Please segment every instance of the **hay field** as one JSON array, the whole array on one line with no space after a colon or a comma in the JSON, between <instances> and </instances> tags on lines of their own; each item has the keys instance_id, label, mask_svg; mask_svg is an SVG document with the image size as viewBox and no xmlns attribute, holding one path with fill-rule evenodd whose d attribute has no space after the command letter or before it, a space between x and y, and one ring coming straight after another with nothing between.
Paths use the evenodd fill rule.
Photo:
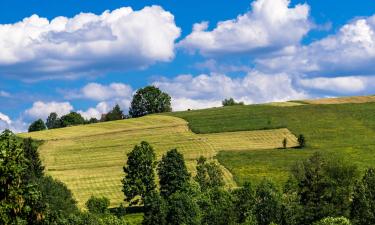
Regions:
<instances>
[{"instance_id":1,"label":"hay field","mask_svg":"<svg viewBox=\"0 0 375 225\"><path fill-rule=\"evenodd\" d=\"M287 138L289 148L297 145L295 136L286 129L279 129L263 131L249 131L203 134L195 134L189 130L187 122L180 118L163 115L153 115L140 118L65 128L38 132L21 134L22 137L29 137L46 141L40 148L41 157L48 174L63 181L72 191L80 206L83 207L85 202L91 195L108 197L111 201L111 206L117 206L123 202L123 195L121 191L121 180L124 175L122 168L126 161L126 155L134 146L142 141L148 141L155 149L158 159L168 150L176 148L183 153L189 169L194 175L195 161L201 155L213 160L217 153L222 150L237 151L241 150L270 149L281 147L283 138ZM223 167L225 179L227 186L236 186L232 175L227 169Z\"/></svg>"}]
</instances>

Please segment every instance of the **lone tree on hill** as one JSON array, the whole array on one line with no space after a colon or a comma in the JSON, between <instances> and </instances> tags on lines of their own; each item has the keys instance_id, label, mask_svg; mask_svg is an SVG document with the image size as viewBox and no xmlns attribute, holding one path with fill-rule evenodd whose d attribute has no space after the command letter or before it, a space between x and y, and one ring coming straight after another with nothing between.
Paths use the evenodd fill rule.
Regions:
<instances>
[{"instance_id":1,"label":"lone tree on hill","mask_svg":"<svg viewBox=\"0 0 375 225\"><path fill-rule=\"evenodd\" d=\"M304 148L306 144L306 141L304 135L300 134L298 137L299 148Z\"/></svg>"},{"instance_id":2,"label":"lone tree on hill","mask_svg":"<svg viewBox=\"0 0 375 225\"><path fill-rule=\"evenodd\" d=\"M163 155L162 159L159 163L158 167L158 171L160 187L160 192L163 197L168 197L178 191L183 191L189 183L190 175L185 164L184 158L182 154L175 149L173 149L169 151L164 155Z\"/></svg>"},{"instance_id":3,"label":"lone tree on hill","mask_svg":"<svg viewBox=\"0 0 375 225\"><path fill-rule=\"evenodd\" d=\"M140 145L136 145L133 150L126 155L128 156L127 165L123 168L126 175L122 182L123 184L123 191L125 196L125 200L130 202L132 204L137 204L139 200L133 200L136 196L140 196L143 204L145 196L156 188L155 179L156 156L152 147L149 143L143 141Z\"/></svg>"},{"instance_id":4,"label":"lone tree on hill","mask_svg":"<svg viewBox=\"0 0 375 225\"><path fill-rule=\"evenodd\" d=\"M45 124L42 119L39 119L35 121L29 126L28 131L28 132L32 132L45 130L47 129Z\"/></svg>"},{"instance_id":5,"label":"lone tree on hill","mask_svg":"<svg viewBox=\"0 0 375 225\"><path fill-rule=\"evenodd\" d=\"M167 93L163 92L158 88L154 86L147 86L147 87L139 89L133 97L129 111L130 117L140 117L148 114L166 112L171 112L171 97Z\"/></svg>"}]
</instances>

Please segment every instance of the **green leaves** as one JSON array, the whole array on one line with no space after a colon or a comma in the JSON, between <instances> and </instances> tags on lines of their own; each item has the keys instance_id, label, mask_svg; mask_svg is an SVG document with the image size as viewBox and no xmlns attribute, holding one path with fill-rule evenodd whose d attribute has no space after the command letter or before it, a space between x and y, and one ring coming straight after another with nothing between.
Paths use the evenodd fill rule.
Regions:
<instances>
[{"instance_id":1,"label":"green leaves","mask_svg":"<svg viewBox=\"0 0 375 225\"><path fill-rule=\"evenodd\" d=\"M141 198L142 203L143 201L147 193L148 193L156 189L155 178L156 156L153 149L151 145L146 142L142 142L140 145L136 145L132 151L127 155L128 157L127 163L124 167L125 178L122 180L123 186L123 191L125 196L125 200L130 202L132 204L137 204L139 201L139 199L134 199L138 196L142 197Z\"/></svg>"},{"instance_id":2,"label":"green leaves","mask_svg":"<svg viewBox=\"0 0 375 225\"><path fill-rule=\"evenodd\" d=\"M143 88L139 89L133 97L129 111L130 117L139 117L150 114L156 113L167 112L171 112L171 97L166 93L162 92L159 88L152 86L148 86Z\"/></svg>"}]
</instances>

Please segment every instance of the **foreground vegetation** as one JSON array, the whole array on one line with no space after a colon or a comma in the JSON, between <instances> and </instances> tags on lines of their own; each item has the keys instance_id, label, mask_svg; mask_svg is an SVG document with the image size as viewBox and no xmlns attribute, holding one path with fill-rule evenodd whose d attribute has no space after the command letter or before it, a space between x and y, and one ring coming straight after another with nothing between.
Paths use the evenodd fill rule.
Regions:
<instances>
[{"instance_id":1,"label":"foreground vegetation","mask_svg":"<svg viewBox=\"0 0 375 225\"><path fill-rule=\"evenodd\" d=\"M222 132L250 130L263 130L279 128L286 128L296 135L303 134L306 139L306 146L303 150L297 149L290 149L286 150L274 149L255 151L231 151L230 145L225 151L218 154L218 161L231 171L239 185L251 180L259 183L265 176L282 184L287 180L290 173L290 167L298 160L307 158L315 151L322 152L333 157L337 154L355 163L361 171L375 164L375 118L373 114L375 107L375 103L364 103L359 104L312 105L301 105L285 107L266 105L235 106L175 113L171 115L180 117L188 121L190 127L193 132L202 134Z\"/></svg>"}]
</instances>

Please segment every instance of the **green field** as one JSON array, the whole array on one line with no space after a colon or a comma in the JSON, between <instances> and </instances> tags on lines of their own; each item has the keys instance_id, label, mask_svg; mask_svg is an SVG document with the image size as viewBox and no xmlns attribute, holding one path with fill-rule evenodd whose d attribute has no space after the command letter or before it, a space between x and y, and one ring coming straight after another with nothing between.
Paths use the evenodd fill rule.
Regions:
<instances>
[{"instance_id":1,"label":"green field","mask_svg":"<svg viewBox=\"0 0 375 225\"><path fill-rule=\"evenodd\" d=\"M288 138L288 147L297 146L296 137L286 129L280 129L253 131L229 132L205 134L195 134L189 130L187 122L181 118L163 115L153 115L140 118L57 129L23 134L19 135L44 141L39 150L48 174L59 179L68 185L81 207L91 195L108 197L111 201L111 206L117 206L124 201L121 189L121 180L124 176L122 168L126 161L126 153L132 150L134 146L142 141L148 141L155 149L158 158L169 149L176 148L183 153L190 171L194 174L195 162L200 155L212 159L221 151L249 151L263 149L281 148L283 138ZM236 185L230 172L223 167L226 184L231 187Z\"/></svg>"},{"instance_id":2,"label":"green field","mask_svg":"<svg viewBox=\"0 0 375 225\"><path fill-rule=\"evenodd\" d=\"M279 107L267 105L236 106L184 112L173 113L172 115L180 117L188 121L190 127L194 132L203 134L221 132L252 130L272 129L285 127L295 135L302 134L306 137L308 147L302 150L298 149L281 150L276 149L253 151L239 151L235 152L229 151L220 152L217 157L220 163L230 170L238 184L251 180L257 182L265 176L281 183L286 180L289 174L289 168L297 161L305 158L317 150L332 155L338 154L356 164L362 169L375 165L375 103L364 103L362 104L304 105L285 107Z\"/></svg>"}]
</instances>

